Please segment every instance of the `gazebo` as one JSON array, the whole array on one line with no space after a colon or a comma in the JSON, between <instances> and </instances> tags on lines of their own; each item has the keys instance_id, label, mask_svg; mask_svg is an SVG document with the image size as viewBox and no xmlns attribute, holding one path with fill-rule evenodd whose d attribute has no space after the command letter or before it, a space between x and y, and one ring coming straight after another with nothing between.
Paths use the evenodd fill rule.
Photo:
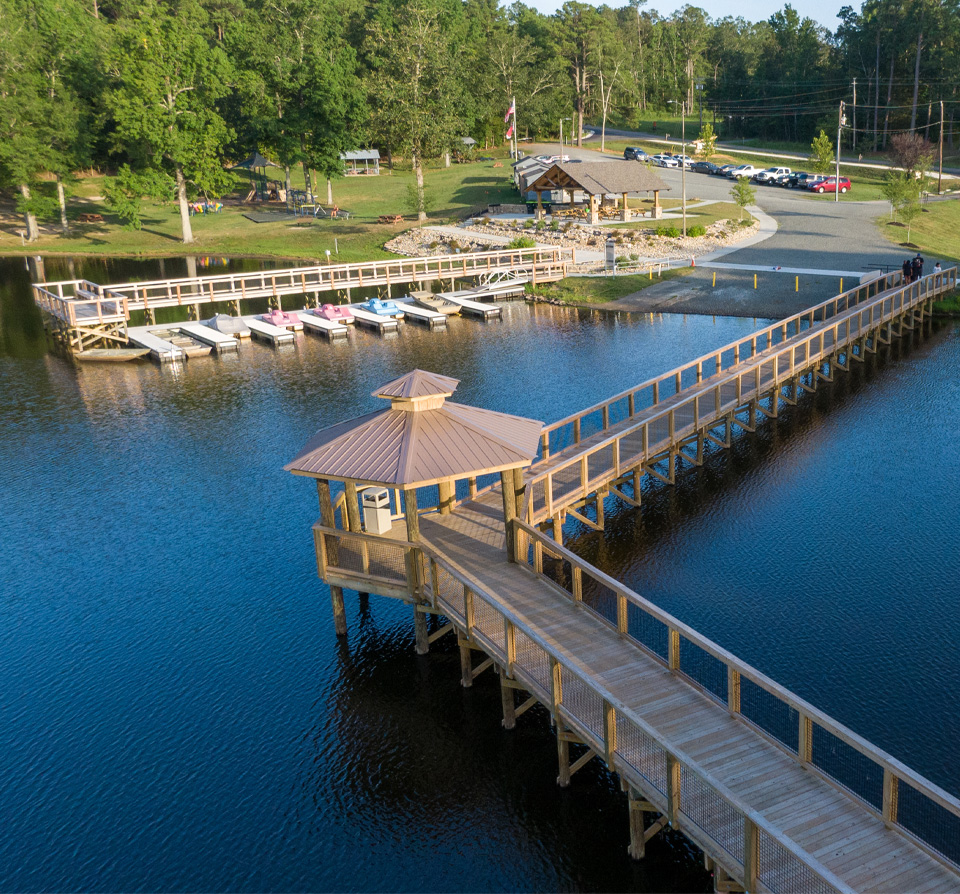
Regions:
<instances>
[{"instance_id":1,"label":"gazebo","mask_svg":"<svg viewBox=\"0 0 960 894\"><path fill-rule=\"evenodd\" d=\"M619 160L598 162L555 162L547 170L528 185L527 189L537 194L537 218L542 217L542 193L549 191L573 192L579 189L589 197L590 224L599 223L598 195L601 203L606 196L622 197L621 220L630 221L630 212L627 206L627 196L643 193L653 193L654 200L653 217L658 218L662 216L662 209L659 203L659 192L671 189L654 173L644 165L634 161Z\"/></svg>"},{"instance_id":2,"label":"gazebo","mask_svg":"<svg viewBox=\"0 0 960 894\"><path fill-rule=\"evenodd\" d=\"M232 166L227 170L247 170L252 174L258 186L257 192L261 197L265 199L266 193L266 168L269 166L280 168L281 166L267 159L257 151L255 151L243 161Z\"/></svg>"},{"instance_id":3,"label":"gazebo","mask_svg":"<svg viewBox=\"0 0 960 894\"><path fill-rule=\"evenodd\" d=\"M417 369L375 390L372 396L391 402L387 407L319 431L284 468L293 474L316 478L322 519L314 528L319 576L329 583L337 634L346 634L343 588L402 599L414 605L418 651L426 652L428 643L422 582L419 520L422 513L452 514L457 503L458 484L462 499L476 496L478 477L499 475L503 496L505 524L516 516L517 496L522 487L522 471L536 456L543 422L450 402L459 380ZM330 482L343 484L343 491L334 498Z\"/></svg>"},{"instance_id":4,"label":"gazebo","mask_svg":"<svg viewBox=\"0 0 960 894\"><path fill-rule=\"evenodd\" d=\"M352 150L341 154L340 159L347 163L347 175L368 174L379 175L380 152L373 148L372 150ZM362 170L359 165L361 161L363 165Z\"/></svg>"}]
</instances>

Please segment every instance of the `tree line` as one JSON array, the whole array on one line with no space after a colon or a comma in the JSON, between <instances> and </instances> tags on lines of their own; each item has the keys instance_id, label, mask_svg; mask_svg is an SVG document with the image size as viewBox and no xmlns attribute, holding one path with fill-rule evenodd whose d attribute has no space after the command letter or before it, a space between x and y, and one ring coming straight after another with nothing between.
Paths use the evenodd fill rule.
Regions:
<instances>
[{"instance_id":1,"label":"tree line","mask_svg":"<svg viewBox=\"0 0 960 894\"><path fill-rule=\"evenodd\" d=\"M960 98L960 0L866 0L859 11L845 5L835 33L800 15L788 4L763 22L711 17L693 5L664 17L635 0L617 8L569 1L550 16L518 2L504 8L495 0L0 0L0 186L13 193L31 240L37 238L37 217L69 226L66 205L74 172L92 167L111 171L107 200L136 226L143 197L178 203L185 241L191 241L188 201L194 196L221 196L231 181L223 166L257 149L284 168L287 181L296 165L327 180L342 174L341 152L369 146L409 162L415 175L417 211L424 213L424 162L460 147L460 137L472 136L483 146L504 142L504 113L515 96L517 131L530 139L552 137L567 118L579 142L586 124L634 128L652 116L685 113L711 123L722 139L747 137L805 143L821 129L835 133L844 101L844 144L858 151L885 150L894 134L914 133L954 148L954 117Z\"/></svg>"}]
</instances>

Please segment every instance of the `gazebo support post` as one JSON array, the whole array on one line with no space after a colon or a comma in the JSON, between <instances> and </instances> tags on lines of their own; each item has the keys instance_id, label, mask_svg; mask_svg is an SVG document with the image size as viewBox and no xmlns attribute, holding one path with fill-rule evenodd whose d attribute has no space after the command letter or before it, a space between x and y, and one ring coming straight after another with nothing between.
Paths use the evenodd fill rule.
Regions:
<instances>
[{"instance_id":1,"label":"gazebo support post","mask_svg":"<svg viewBox=\"0 0 960 894\"><path fill-rule=\"evenodd\" d=\"M653 219L659 219L662 213L660 204L659 203L659 190L653 190L654 198Z\"/></svg>"},{"instance_id":2,"label":"gazebo support post","mask_svg":"<svg viewBox=\"0 0 960 894\"><path fill-rule=\"evenodd\" d=\"M452 511L455 500L455 483L452 479L438 482L439 500L439 513L442 515L449 515Z\"/></svg>"},{"instance_id":3,"label":"gazebo support post","mask_svg":"<svg viewBox=\"0 0 960 894\"><path fill-rule=\"evenodd\" d=\"M536 218L537 222L543 218L542 195L542 191L537 189L537 195Z\"/></svg>"},{"instance_id":4,"label":"gazebo support post","mask_svg":"<svg viewBox=\"0 0 960 894\"><path fill-rule=\"evenodd\" d=\"M623 201L621 219L623 222L627 222L631 219L630 216L630 212L628 208L627 193L622 193L622 203Z\"/></svg>"},{"instance_id":5,"label":"gazebo support post","mask_svg":"<svg viewBox=\"0 0 960 894\"><path fill-rule=\"evenodd\" d=\"M335 515L331 497L329 481L325 479L317 479L317 485L321 511L321 519L324 527L335 528ZM342 587L334 585L329 586L336 633L339 636L346 636L347 630ZM328 546L328 561L335 566L338 561L338 549L335 543Z\"/></svg>"},{"instance_id":6,"label":"gazebo support post","mask_svg":"<svg viewBox=\"0 0 960 894\"><path fill-rule=\"evenodd\" d=\"M349 530L354 533L361 533L362 529L359 509L357 488L355 482L349 481L345 483L346 506Z\"/></svg>"},{"instance_id":7,"label":"gazebo support post","mask_svg":"<svg viewBox=\"0 0 960 894\"><path fill-rule=\"evenodd\" d=\"M508 469L500 472L505 525L507 560L512 563L516 561L515 548L515 532L511 522L517 517L516 504L516 491L514 481L513 469Z\"/></svg>"},{"instance_id":8,"label":"gazebo support post","mask_svg":"<svg viewBox=\"0 0 960 894\"><path fill-rule=\"evenodd\" d=\"M591 225L597 225L599 222L599 214L597 206L597 197L591 194L589 197L589 221Z\"/></svg>"},{"instance_id":9,"label":"gazebo support post","mask_svg":"<svg viewBox=\"0 0 960 894\"><path fill-rule=\"evenodd\" d=\"M420 548L412 548L405 553L406 572L408 591L413 600L416 652L420 656L429 652L429 637L426 614L420 610L419 601L421 590L421 582L419 578L420 558ZM404 511L408 542L416 544L419 540L419 519L416 489L405 490L403 491L404 503Z\"/></svg>"}]
</instances>

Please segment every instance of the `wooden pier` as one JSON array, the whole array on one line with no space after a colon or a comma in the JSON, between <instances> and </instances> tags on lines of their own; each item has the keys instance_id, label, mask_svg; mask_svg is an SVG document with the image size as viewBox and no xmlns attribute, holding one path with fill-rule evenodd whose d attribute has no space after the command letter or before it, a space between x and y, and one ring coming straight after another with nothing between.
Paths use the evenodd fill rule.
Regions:
<instances>
[{"instance_id":1,"label":"wooden pier","mask_svg":"<svg viewBox=\"0 0 960 894\"><path fill-rule=\"evenodd\" d=\"M561 541L564 516L601 528L606 496L639 506L643 474L673 484L678 459L701 464L706 443L729 448L735 428L752 431L758 422L893 339L924 323L935 300L956 288L956 269L904 286L897 273L851 291L542 430L540 456L506 462L502 443L524 444L524 420L506 416L493 438L475 444L475 468L464 470L464 457L444 448L456 441L437 414L490 413L445 403L454 389L439 378L431 393L428 374L412 374L377 393L394 399L393 409L319 432L287 469L316 478L322 516L313 529L319 574L330 586L338 634L346 633L343 588L399 598L413 606L417 651L423 654L437 637L454 632L460 647L462 684L469 687L478 673L492 667L500 677L503 725L509 730L532 704L543 704L555 722L560 786L593 758L618 775L628 801L631 858L640 859L650 837L669 824L701 849L719 892L960 891L960 800L571 552ZM357 485L394 488L386 534L368 532L361 521ZM392 444L401 465L372 452L366 430L397 433L398 413L422 413L417 442ZM447 622L430 635L426 615L441 615ZM355 442L355 458L341 448ZM335 497L330 482L344 485Z\"/></svg>"},{"instance_id":2,"label":"wooden pier","mask_svg":"<svg viewBox=\"0 0 960 894\"><path fill-rule=\"evenodd\" d=\"M482 294L497 295L522 292L524 283L561 280L575 261L575 250L559 248L513 249L346 264L335 264L106 285L80 280L33 284L34 297L47 323L70 350L78 352L97 345L126 342L126 328L132 312L142 312L149 323L153 321L158 308L186 307L196 321L203 317L201 306L221 302L231 303L235 316L242 316L242 302L267 299L278 308L285 298L297 297L302 304L319 306L322 296L332 296L349 301L354 288L375 288L389 298L394 288L423 287L435 281L449 282L451 290L458 279L479 282Z\"/></svg>"}]
</instances>

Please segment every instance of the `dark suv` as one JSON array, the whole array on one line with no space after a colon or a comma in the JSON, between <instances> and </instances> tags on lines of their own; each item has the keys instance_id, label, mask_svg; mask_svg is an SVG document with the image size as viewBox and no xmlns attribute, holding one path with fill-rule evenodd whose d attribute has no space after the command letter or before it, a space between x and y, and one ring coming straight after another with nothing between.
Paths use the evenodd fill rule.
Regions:
<instances>
[{"instance_id":1,"label":"dark suv","mask_svg":"<svg viewBox=\"0 0 960 894\"><path fill-rule=\"evenodd\" d=\"M626 147L624 151L624 160L650 161L650 157L642 148L636 147Z\"/></svg>"}]
</instances>

